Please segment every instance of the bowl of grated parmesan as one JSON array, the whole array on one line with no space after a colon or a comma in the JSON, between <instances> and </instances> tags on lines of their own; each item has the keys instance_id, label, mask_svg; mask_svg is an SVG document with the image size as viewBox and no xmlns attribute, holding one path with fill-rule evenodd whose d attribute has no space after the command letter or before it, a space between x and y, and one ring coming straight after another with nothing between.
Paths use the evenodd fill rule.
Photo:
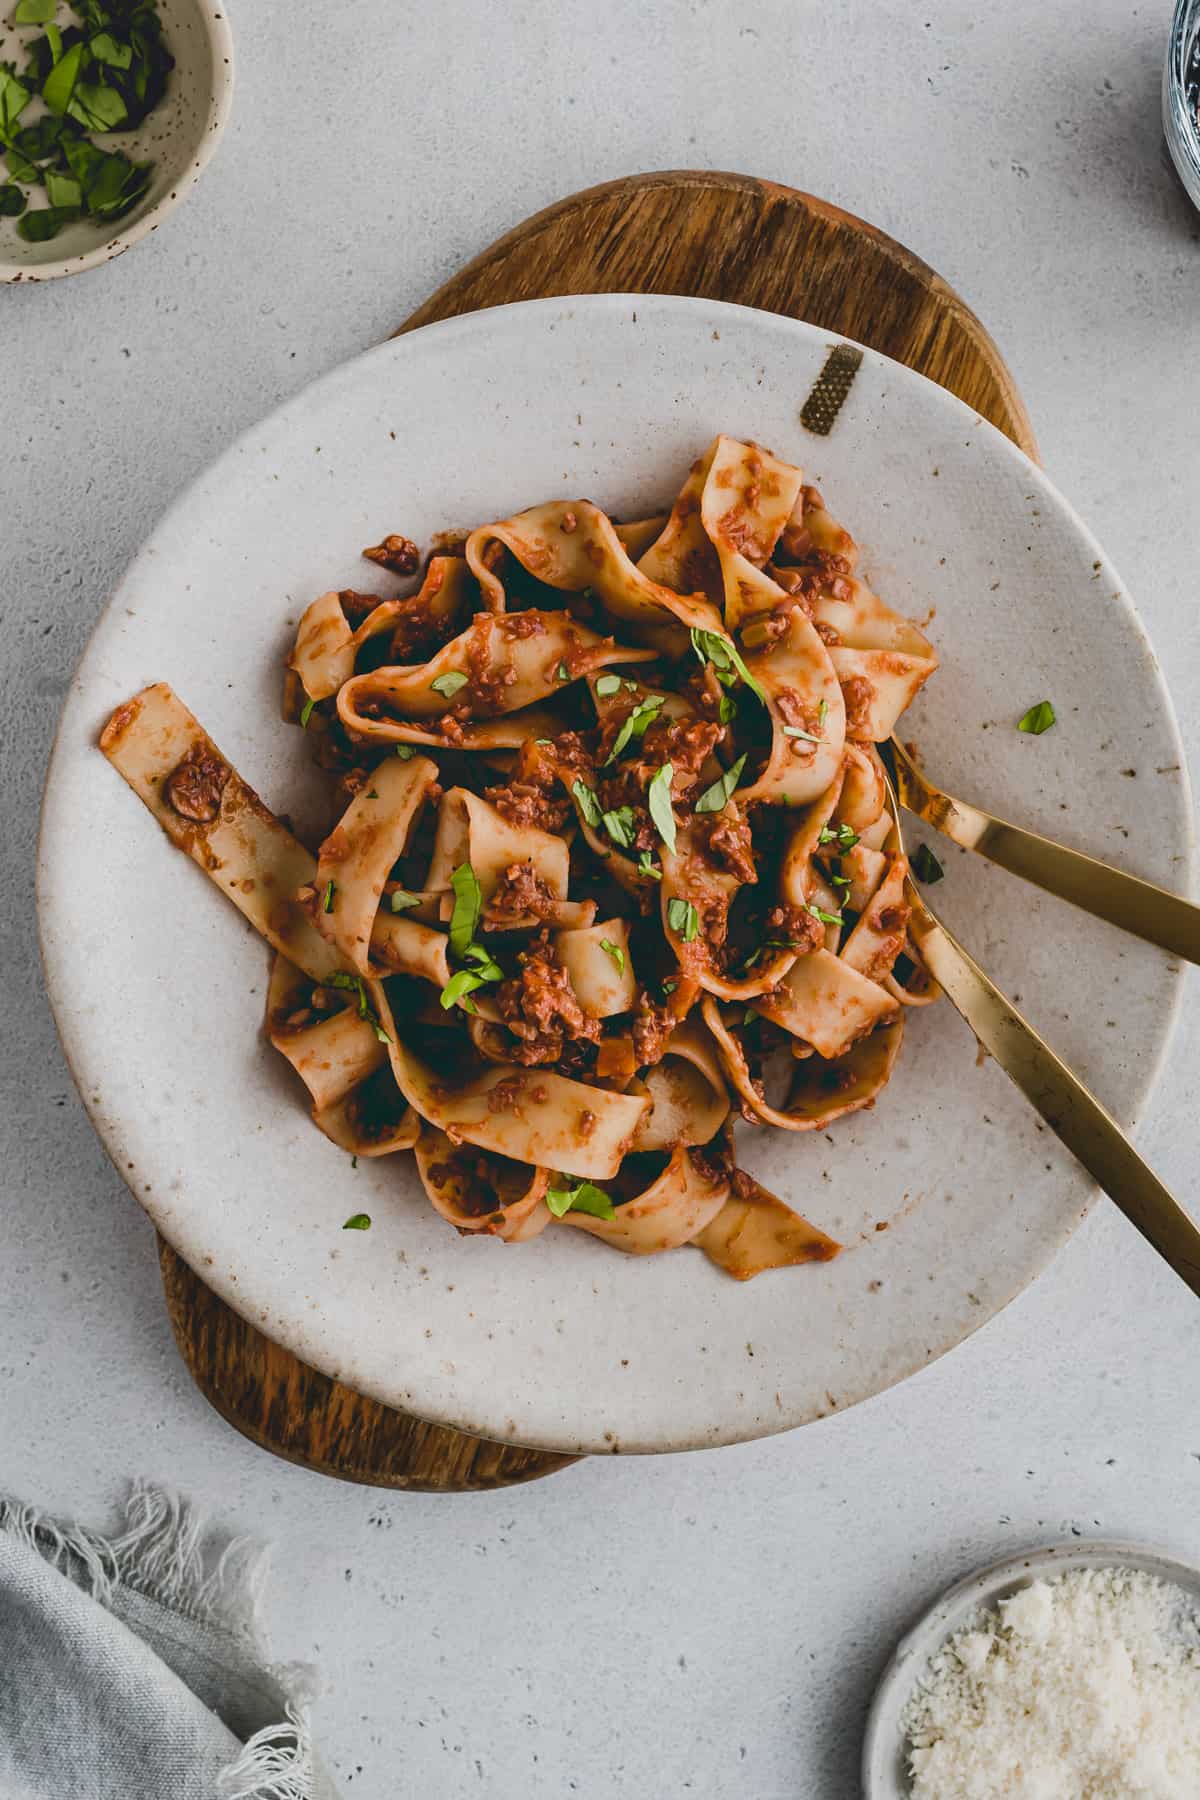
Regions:
<instances>
[{"instance_id":1,"label":"bowl of grated parmesan","mask_svg":"<svg viewBox=\"0 0 1200 1800\"><path fill-rule=\"evenodd\" d=\"M884 1674L869 1716L863 1756L863 1791L868 1800L1185 1800L1200 1796L1200 1571L1156 1549L1121 1543L1074 1543L1033 1550L980 1571L950 1589L902 1640Z\"/></svg>"}]
</instances>

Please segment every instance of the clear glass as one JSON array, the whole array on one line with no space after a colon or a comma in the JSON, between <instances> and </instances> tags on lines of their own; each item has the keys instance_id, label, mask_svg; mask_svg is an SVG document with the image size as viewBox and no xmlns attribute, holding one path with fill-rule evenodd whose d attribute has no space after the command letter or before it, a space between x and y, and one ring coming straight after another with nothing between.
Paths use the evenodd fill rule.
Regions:
<instances>
[{"instance_id":1,"label":"clear glass","mask_svg":"<svg viewBox=\"0 0 1200 1800\"><path fill-rule=\"evenodd\" d=\"M1200 0L1178 0L1170 34L1163 80L1163 121L1166 140L1173 162L1194 204L1200 209Z\"/></svg>"}]
</instances>

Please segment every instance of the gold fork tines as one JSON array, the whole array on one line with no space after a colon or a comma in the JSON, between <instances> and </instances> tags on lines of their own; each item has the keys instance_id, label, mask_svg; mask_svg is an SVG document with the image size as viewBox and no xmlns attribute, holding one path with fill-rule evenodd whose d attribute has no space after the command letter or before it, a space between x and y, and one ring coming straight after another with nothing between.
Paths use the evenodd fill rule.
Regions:
<instances>
[{"instance_id":1,"label":"gold fork tines","mask_svg":"<svg viewBox=\"0 0 1200 1800\"><path fill-rule=\"evenodd\" d=\"M1043 1121L1196 1295L1200 1294L1200 1228L1140 1156L1113 1117L1041 1037L934 914L909 878L905 894L911 909L908 931L925 967L995 1061L1020 1090ZM888 797L897 848L903 850L897 795L889 780Z\"/></svg>"},{"instance_id":2,"label":"gold fork tines","mask_svg":"<svg viewBox=\"0 0 1200 1800\"><path fill-rule=\"evenodd\" d=\"M964 848L975 852L1033 884L1126 931L1196 964L1200 961L1200 907L1188 899L995 816L936 787L895 737L881 748L902 806Z\"/></svg>"}]
</instances>

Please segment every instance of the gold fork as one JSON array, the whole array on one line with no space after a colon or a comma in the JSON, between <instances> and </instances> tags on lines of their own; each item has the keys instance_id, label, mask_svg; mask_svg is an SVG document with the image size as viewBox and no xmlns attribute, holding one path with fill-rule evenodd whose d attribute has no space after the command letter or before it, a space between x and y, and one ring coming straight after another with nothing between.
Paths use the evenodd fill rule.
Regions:
<instances>
[{"instance_id":1,"label":"gold fork","mask_svg":"<svg viewBox=\"0 0 1200 1800\"><path fill-rule=\"evenodd\" d=\"M1194 1293L1200 1297L1200 1228L1137 1152L1116 1121L1003 994L931 911L909 876L905 892L911 911L909 931L924 965L978 1039L1051 1130ZM887 790L897 849L903 850L897 795L890 781Z\"/></svg>"},{"instance_id":2,"label":"gold fork","mask_svg":"<svg viewBox=\"0 0 1200 1800\"><path fill-rule=\"evenodd\" d=\"M1024 879L1141 938L1194 963L1200 963L1200 907L1185 898L1004 820L942 791L931 783L896 737L880 747L902 806L964 848L975 851Z\"/></svg>"}]
</instances>

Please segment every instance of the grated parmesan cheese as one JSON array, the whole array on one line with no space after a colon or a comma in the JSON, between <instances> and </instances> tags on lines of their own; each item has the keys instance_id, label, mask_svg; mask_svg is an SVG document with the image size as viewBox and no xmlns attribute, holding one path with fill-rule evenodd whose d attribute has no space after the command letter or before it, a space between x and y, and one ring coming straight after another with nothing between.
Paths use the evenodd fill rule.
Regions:
<instances>
[{"instance_id":1,"label":"grated parmesan cheese","mask_svg":"<svg viewBox=\"0 0 1200 1800\"><path fill-rule=\"evenodd\" d=\"M1200 1628L1181 1591L1140 1571L1084 1568L1047 1582L1036 1580L956 1635L933 1657L904 1714L913 1800L998 1800L1002 1795L1037 1800L1192 1800L1200 1796Z\"/></svg>"}]
</instances>

